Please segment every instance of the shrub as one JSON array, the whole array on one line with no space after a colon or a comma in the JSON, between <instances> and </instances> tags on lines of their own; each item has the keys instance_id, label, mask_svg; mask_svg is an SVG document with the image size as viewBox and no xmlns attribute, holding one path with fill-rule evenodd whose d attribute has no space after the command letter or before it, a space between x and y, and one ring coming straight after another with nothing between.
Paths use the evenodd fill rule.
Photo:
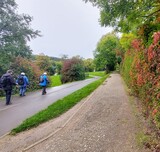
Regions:
<instances>
[{"instance_id":1,"label":"shrub","mask_svg":"<svg viewBox=\"0 0 160 152\"><path fill-rule=\"evenodd\" d=\"M85 79L85 71L82 60L78 58L77 58L73 57L75 58L69 59L64 61L62 66L61 77L62 83L65 83L74 81L81 80Z\"/></svg>"},{"instance_id":2,"label":"shrub","mask_svg":"<svg viewBox=\"0 0 160 152\"><path fill-rule=\"evenodd\" d=\"M24 72L28 78L29 80L29 84L30 84L28 89L31 91L39 88L39 77L42 73L42 72L36 64L32 61L28 59L20 57L17 57L15 61L12 63L11 68L12 69L14 69L14 74L17 79L17 76L22 72Z\"/></svg>"},{"instance_id":3,"label":"shrub","mask_svg":"<svg viewBox=\"0 0 160 152\"><path fill-rule=\"evenodd\" d=\"M151 46L145 47L140 40L134 40L132 43L132 47L131 51L127 51L125 55L126 55L126 58L124 58L123 66L122 71L123 71L123 75L128 84L134 93L140 97L144 102L146 114L147 117L151 117L153 121L159 129L160 127L160 92L160 41L160 32L156 32L158 33L154 33L153 40L152 44L149 45Z\"/></svg>"}]
</instances>

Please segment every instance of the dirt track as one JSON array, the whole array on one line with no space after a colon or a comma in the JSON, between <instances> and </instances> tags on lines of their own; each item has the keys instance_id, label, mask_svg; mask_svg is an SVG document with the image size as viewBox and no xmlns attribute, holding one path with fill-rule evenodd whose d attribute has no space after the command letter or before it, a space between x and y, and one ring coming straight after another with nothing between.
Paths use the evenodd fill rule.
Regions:
<instances>
[{"instance_id":1,"label":"dirt track","mask_svg":"<svg viewBox=\"0 0 160 152\"><path fill-rule=\"evenodd\" d=\"M137 120L134 114L127 95L124 89L124 86L121 78L119 74L111 74L111 77L106 80L98 89L87 98L83 100L70 110L68 112L57 118L41 125L38 127L15 136L7 136L1 139L0 140L0 151L5 152L19 152L25 150L28 152L146 152L146 150L142 149L137 146L136 139L136 135L140 128L139 128L137 124ZM32 146L31 148L28 146Z\"/></svg>"}]
</instances>

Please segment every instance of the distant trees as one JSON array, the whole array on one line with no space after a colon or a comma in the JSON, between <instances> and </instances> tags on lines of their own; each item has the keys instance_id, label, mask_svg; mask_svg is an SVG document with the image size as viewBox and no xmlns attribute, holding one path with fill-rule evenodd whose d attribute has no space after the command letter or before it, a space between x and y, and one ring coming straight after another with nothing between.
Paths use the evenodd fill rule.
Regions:
<instances>
[{"instance_id":1,"label":"distant trees","mask_svg":"<svg viewBox=\"0 0 160 152\"><path fill-rule=\"evenodd\" d=\"M60 75L62 67L62 62L61 61L57 61L56 63L55 61L56 67L56 73Z\"/></svg>"},{"instance_id":2,"label":"distant trees","mask_svg":"<svg viewBox=\"0 0 160 152\"><path fill-rule=\"evenodd\" d=\"M84 67L86 72L93 72L95 68L94 60L90 58L86 59L83 60L84 64Z\"/></svg>"},{"instance_id":3,"label":"distant trees","mask_svg":"<svg viewBox=\"0 0 160 152\"><path fill-rule=\"evenodd\" d=\"M111 33L104 35L100 40L97 45L96 49L94 53L96 68L97 70L101 70L112 71L115 69L116 62L117 64L116 57L116 50L120 49L119 48L119 40L115 34L114 33Z\"/></svg>"}]
</instances>

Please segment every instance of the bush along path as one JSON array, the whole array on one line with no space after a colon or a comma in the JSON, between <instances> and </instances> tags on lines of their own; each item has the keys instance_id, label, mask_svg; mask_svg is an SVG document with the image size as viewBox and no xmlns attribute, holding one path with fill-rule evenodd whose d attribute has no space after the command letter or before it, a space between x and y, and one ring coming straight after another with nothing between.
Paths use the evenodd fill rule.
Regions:
<instances>
[{"instance_id":1,"label":"bush along path","mask_svg":"<svg viewBox=\"0 0 160 152\"><path fill-rule=\"evenodd\" d=\"M66 152L85 151L92 152L90 151L99 152L146 152L150 150L139 146L137 140L139 133L143 131L142 128L143 124L139 122L132 109L130 102L123 85L122 80L119 74L111 74L111 76L89 96L77 104L71 109L64 114L41 125L40 126L18 134L15 136L10 135L0 140L0 150L5 152L6 151L17 151L15 152L24 151L33 152L37 151L46 152L57 151Z\"/></svg>"}]
</instances>

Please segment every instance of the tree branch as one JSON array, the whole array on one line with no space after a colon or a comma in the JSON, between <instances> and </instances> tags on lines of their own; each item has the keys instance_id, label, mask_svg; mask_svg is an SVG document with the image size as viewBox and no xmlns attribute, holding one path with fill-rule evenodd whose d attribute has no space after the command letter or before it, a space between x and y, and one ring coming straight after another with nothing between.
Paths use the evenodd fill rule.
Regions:
<instances>
[{"instance_id":1,"label":"tree branch","mask_svg":"<svg viewBox=\"0 0 160 152\"><path fill-rule=\"evenodd\" d=\"M158 11L153 12L150 14L146 16L141 16L144 17L148 17L152 16L152 15L157 13L160 12L160 9L156 10Z\"/></svg>"}]
</instances>

